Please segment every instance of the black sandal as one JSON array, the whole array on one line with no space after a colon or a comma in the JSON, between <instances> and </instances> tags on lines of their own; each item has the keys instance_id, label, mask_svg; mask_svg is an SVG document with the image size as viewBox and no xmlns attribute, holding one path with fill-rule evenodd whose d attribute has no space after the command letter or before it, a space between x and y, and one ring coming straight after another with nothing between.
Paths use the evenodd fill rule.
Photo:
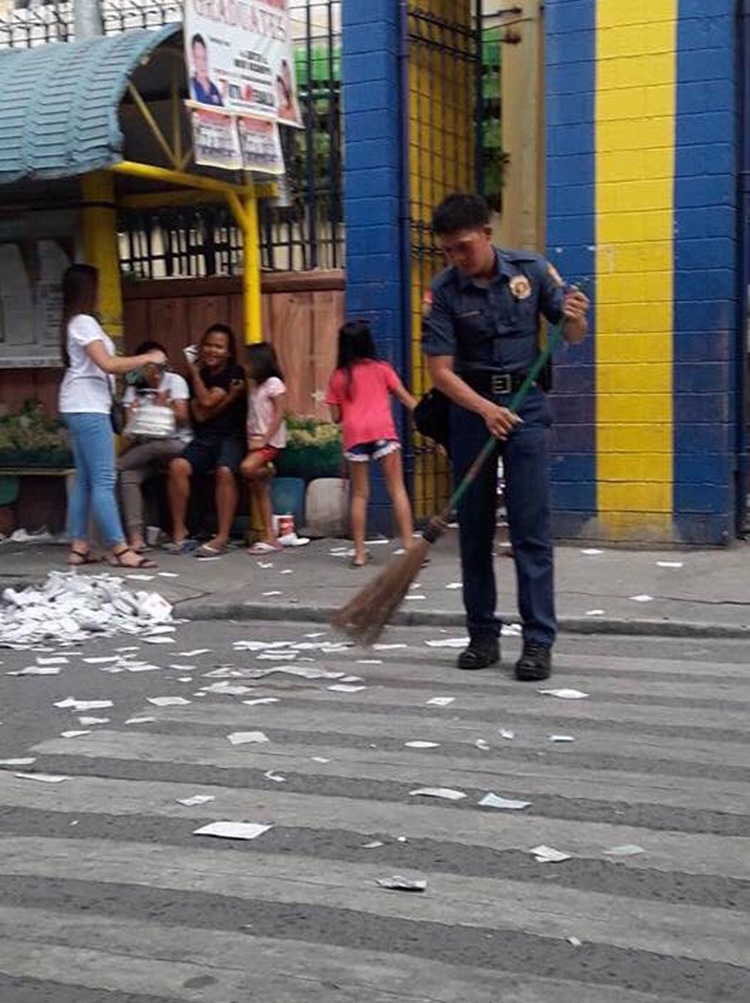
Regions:
<instances>
[{"instance_id":1,"label":"black sandal","mask_svg":"<svg viewBox=\"0 0 750 1003\"><path fill-rule=\"evenodd\" d=\"M130 570L153 569L159 567L156 563L148 558L140 556L132 547L126 547L121 550L113 554L108 563L113 567L129 569ZM122 556L130 552L139 558L138 562L134 564L123 563Z\"/></svg>"},{"instance_id":2,"label":"black sandal","mask_svg":"<svg viewBox=\"0 0 750 1003\"><path fill-rule=\"evenodd\" d=\"M80 551L72 547L68 557L67 564L72 567L78 567L86 565L100 563L101 558L93 556L90 550Z\"/></svg>"}]
</instances>

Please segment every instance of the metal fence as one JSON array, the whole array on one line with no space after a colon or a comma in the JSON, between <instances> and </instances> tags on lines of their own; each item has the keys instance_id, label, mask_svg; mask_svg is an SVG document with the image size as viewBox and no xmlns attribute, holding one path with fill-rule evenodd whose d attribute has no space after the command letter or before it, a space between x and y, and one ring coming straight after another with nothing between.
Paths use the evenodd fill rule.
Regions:
<instances>
[{"instance_id":1,"label":"metal fence","mask_svg":"<svg viewBox=\"0 0 750 1003\"><path fill-rule=\"evenodd\" d=\"M344 249L342 174L340 40L340 0L291 0L290 5L300 106L303 112L304 129L281 128L287 174L275 203L263 200L260 207L262 267L272 270L299 270L343 267ZM131 276L146 278L237 274L242 268L241 237L230 214L223 206L207 205L184 210L122 211L119 222L122 268ZM22 48L74 39L73 3L16 0L4 17L0 16L0 48ZM105 34L138 28L153 28L182 20L182 3L175 0L101 0Z\"/></svg>"}]
</instances>

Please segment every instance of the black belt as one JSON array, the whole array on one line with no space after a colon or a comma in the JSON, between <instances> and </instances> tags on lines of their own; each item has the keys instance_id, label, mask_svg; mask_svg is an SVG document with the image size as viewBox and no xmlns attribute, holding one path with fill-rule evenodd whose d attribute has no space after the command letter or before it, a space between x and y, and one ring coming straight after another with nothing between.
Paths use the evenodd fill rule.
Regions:
<instances>
[{"instance_id":1,"label":"black belt","mask_svg":"<svg viewBox=\"0 0 750 1003\"><path fill-rule=\"evenodd\" d=\"M523 384L526 378L527 373L505 373L486 370L472 370L474 371L461 372L457 374L473 389L480 394L492 396L515 393ZM531 385L538 385L536 381Z\"/></svg>"}]
</instances>

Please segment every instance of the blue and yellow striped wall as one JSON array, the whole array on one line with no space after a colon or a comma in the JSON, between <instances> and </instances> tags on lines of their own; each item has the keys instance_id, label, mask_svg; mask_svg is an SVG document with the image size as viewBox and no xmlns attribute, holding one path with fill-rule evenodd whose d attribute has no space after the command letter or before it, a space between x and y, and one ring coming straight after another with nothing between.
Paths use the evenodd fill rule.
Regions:
<instances>
[{"instance_id":1,"label":"blue and yellow striped wall","mask_svg":"<svg viewBox=\"0 0 750 1003\"><path fill-rule=\"evenodd\" d=\"M570 279L590 278L593 302L593 334L584 351L571 350L556 368L556 441L553 480L559 534L627 541L727 542L734 534L736 423L741 402L735 382L738 354L745 351L740 329L737 179L737 74L735 17L733 0L647 0L549 0L547 7L547 252Z\"/></svg>"}]
</instances>

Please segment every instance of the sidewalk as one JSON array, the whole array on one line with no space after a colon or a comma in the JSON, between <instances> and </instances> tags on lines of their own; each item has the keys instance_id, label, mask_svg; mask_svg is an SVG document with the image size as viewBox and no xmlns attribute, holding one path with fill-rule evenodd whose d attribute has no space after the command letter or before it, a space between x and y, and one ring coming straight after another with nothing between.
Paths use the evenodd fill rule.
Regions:
<instances>
[{"instance_id":1,"label":"sidewalk","mask_svg":"<svg viewBox=\"0 0 750 1003\"><path fill-rule=\"evenodd\" d=\"M750 637L750 545L738 542L728 550L643 551L558 547L556 551L557 605L561 631L582 633L629 633L679 636ZM233 550L221 558L206 561L154 552L159 568L133 580L133 588L157 591L176 606L175 614L192 619L268 619L324 621L390 560L397 544L375 543L370 546L374 561L364 569L350 569L348 557L331 552L348 549L348 541L322 540L263 559L248 556L244 549ZM460 588L450 587L461 581L455 533L448 534L433 550L431 563L420 574L411 599L404 602L399 622L462 627L463 615ZM51 569L64 569L67 552L62 546L6 543L0 544L0 587L40 583ZM516 621L514 566L501 549L496 563L501 609L506 621ZM109 569L103 564L84 569L82 573L99 573Z\"/></svg>"}]
</instances>

